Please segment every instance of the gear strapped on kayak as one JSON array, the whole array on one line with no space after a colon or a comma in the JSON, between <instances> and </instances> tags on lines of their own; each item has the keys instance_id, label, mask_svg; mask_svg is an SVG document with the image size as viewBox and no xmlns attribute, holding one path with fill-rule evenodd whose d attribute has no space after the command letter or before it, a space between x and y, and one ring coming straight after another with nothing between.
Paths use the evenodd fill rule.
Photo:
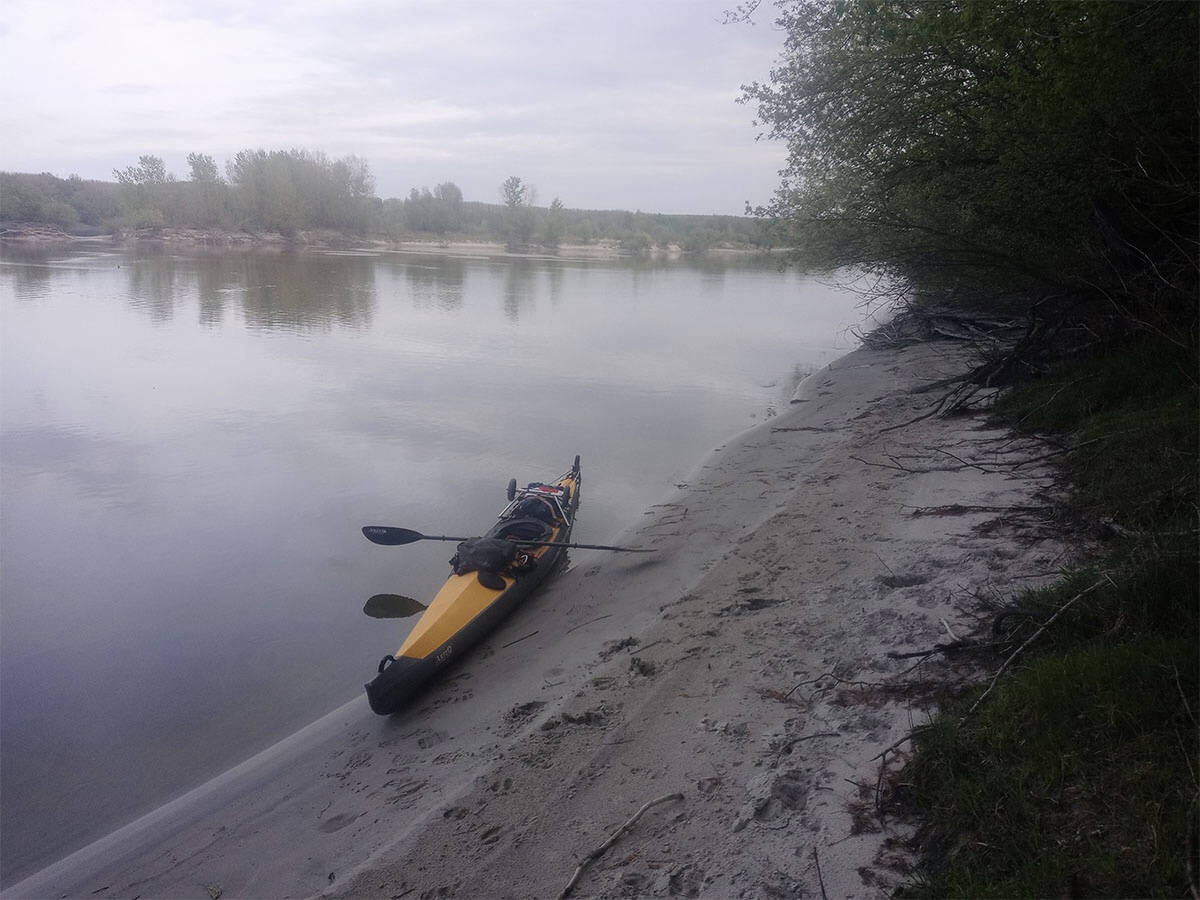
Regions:
<instances>
[{"instance_id":1,"label":"gear strapped on kayak","mask_svg":"<svg viewBox=\"0 0 1200 900\"><path fill-rule=\"evenodd\" d=\"M522 552L516 542L510 538L488 537L470 538L459 544L456 552L450 563L456 575L465 575L475 570L482 585L494 590L502 590L507 585L501 574L506 573L516 577L531 570L537 563L527 554Z\"/></svg>"},{"instance_id":2,"label":"gear strapped on kayak","mask_svg":"<svg viewBox=\"0 0 1200 900\"><path fill-rule=\"evenodd\" d=\"M519 550L519 544L544 541L567 521L566 509L569 504L569 489L535 482L517 493L499 518L499 522L482 537L471 538L459 544L450 564L457 576L475 571L481 584L492 590L503 590L506 586L504 575L516 578L533 570L537 564L536 558Z\"/></svg>"}]
</instances>

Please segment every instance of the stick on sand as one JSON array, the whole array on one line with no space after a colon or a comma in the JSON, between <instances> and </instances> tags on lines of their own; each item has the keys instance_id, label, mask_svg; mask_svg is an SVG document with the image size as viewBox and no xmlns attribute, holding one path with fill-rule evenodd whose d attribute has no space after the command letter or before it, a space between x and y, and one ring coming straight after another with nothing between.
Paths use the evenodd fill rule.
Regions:
<instances>
[{"instance_id":1,"label":"stick on sand","mask_svg":"<svg viewBox=\"0 0 1200 900\"><path fill-rule=\"evenodd\" d=\"M683 799L683 793L676 792L647 802L599 847L588 855L579 865L568 883L560 894L558 900L564 900L576 886L584 871L591 862L598 858L626 832L630 829L647 810L662 803Z\"/></svg>"}]
</instances>

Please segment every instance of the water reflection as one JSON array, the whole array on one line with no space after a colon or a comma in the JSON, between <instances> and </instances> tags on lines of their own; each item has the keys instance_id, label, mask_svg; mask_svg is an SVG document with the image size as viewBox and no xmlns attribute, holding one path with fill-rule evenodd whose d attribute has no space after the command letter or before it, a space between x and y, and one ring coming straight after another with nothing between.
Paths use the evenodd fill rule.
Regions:
<instances>
[{"instance_id":1,"label":"water reflection","mask_svg":"<svg viewBox=\"0 0 1200 900\"><path fill-rule=\"evenodd\" d=\"M194 292L200 324L218 328L230 313L248 328L256 330L296 330L327 329L335 326L359 329L369 327L376 306L375 257L337 254L189 249L186 254L165 246L141 246L127 254L118 266L126 279L125 295L130 305L159 325L169 322L181 304L190 302Z\"/></svg>"},{"instance_id":2,"label":"water reflection","mask_svg":"<svg viewBox=\"0 0 1200 900\"><path fill-rule=\"evenodd\" d=\"M6 278L11 280L14 296L21 300L38 300L49 296L51 284L60 290L66 283L78 288L87 278L89 273L99 270L114 269L117 265L112 254L103 249L83 253L73 245L66 247L59 245L36 245L5 245L0 253L0 262L4 268ZM66 273L72 273L69 282Z\"/></svg>"},{"instance_id":3,"label":"water reflection","mask_svg":"<svg viewBox=\"0 0 1200 900\"><path fill-rule=\"evenodd\" d=\"M535 279L545 266L536 261L527 259L516 259L497 265L494 269L503 272L504 284L503 292L505 317L514 323L520 319L522 307L536 303L536 292L533 288Z\"/></svg>"},{"instance_id":4,"label":"water reflection","mask_svg":"<svg viewBox=\"0 0 1200 900\"><path fill-rule=\"evenodd\" d=\"M552 306L558 306L562 299L565 281L563 268L560 266L553 266L548 269L548 286L550 301Z\"/></svg>"},{"instance_id":5,"label":"water reflection","mask_svg":"<svg viewBox=\"0 0 1200 900\"><path fill-rule=\"evenodd\" d=\"M177 261L164 251L139 253L131 262L122 267L126 277L128 302L135 308L146 314L156 323L163 323L171 319L178 301L179 282L177 278Z\"/></svg>"},{"instance_id":6,"label":"water reflection","mask_svg":"<svg viewBox=\"0 0 1200 900\"><path fill-rule=\"evenodd\" d=\"M426 610L426 606L413 598L394 594L376 594L369 598L364 605L363 612L373 618L406 618L418 615Z\"/></svg>"},{"instance_id":7,"label":"water reflection","mask_svg":"<svg viewBox=\"0 0 1200 900\"><path fill-rule=\"evenodd\" d=\"M440 258L423 258L409 262L402 259L389 260L388 269L394 276L402 278L415 306L429 307L447 312L457 311L463 307L467 265L466 261L455 257L448 256Z\"/></svg>"},{"instance_id":8,"label":"water reflection","mask_svg":"<svg viewBox=\"0 0 1200 900\"><path fill-rule=\"evenodd\" d=\"M225 292L221 296L236 299L246 325L253 329L308 329L333 327L364 328L370 326L376 302L375 262L373 257L291 254L269 255L247 253L238 258L237 265L225 271Z\"/></svg>"},{"instance_id":9,"label":"water reflection","mask_svg":"<svg viewBox=\"0 0 1200 900\"><path fill-rule=\"evenodd\" d=\"M13 257L9 273L12 280L13 291L16 298L25 301L38 300L47 295L54 274L49 267L49 259L45 253L22 252Z\"/></svg>"}]
</instances>

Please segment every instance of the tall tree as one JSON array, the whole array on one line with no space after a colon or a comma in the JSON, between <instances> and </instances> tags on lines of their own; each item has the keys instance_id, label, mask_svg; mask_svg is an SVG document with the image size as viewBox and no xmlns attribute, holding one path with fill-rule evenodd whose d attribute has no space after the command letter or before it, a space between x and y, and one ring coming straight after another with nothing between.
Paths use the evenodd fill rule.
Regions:
<instances>
[{"instance_id":1,"label":"tall tree","mask_svg":"<svg viewBox=\"0 0 1200 900\"><path fill-rule=\"evenodd\" d=\"M144 155L139 157L139 162L137 166L129 166L122 170L113 169L114 175L120 184L141 186L167 184L175 181L175 176L167 172L165 164L162 158L152 155Z\"/></svg>"},{"instance_id":2,"label":"tall tree","mask_svg":"<svg viewBox=\"0 0 1200 900\"><path fill-rule=\"evenodd\" d=\"M224 182L216 162L212 156L205 154L191 153L186 157L190 168L190 181L202 184L220 184Z\"/></svg>"},{"instance_id":3,"label":"tall tree","mask_svg":"<svg viewBox=\"0 0 1200 900\"><path fill-rule=\"evenodd\" d=\"M434 197L442 206L445 215L446 231L461 231L465 223L465 213L463 195L461 190L454 182L443 182L435 187L433 193Z\"/></svg>"},{"instance_id":4,"label":"tall tree","mask_svg":"<svg viewBox=\"0 0 1200 900\"><path fill-rule=\"evenodd\" d=\"M557 247L564 234L564 205L559 197L554 197L551 203L544 221L542 229L542 243L548 247Z\"/></svg>"},{"instance_id":5,"label":"tall tree","mask_svg":"<svg viewBox=\"0 0 1200 900\"><path fill-rule=\"evenodd\" d=\"M152 155L142 155L137 166L129 166L122 170L114 169L114 174L126 193L126 205L129 211L129 223L134 227L146 227L157 228L178 218L178 196L174 188L176 181L175 176L168 172L162 158Z\"/></svg>"},{"instance_id":6,"label":"tall tree","mask_svg":"<svg viewBox=\"0 0 1200 900\"><path fill-rule=\"evenodd\" d=\"M526 203L526 187L519 176L511 176L504 181L499 190L501 199L506 207L514 209Z\"/></svg>"},{"instance_id":7,"label":"tall tree","mask_svg":"<svg viewBox=\"0 0 1200 900\"><path fill-rule=\"evenodd\" d=\"M532 208L533 194L531 187L523 183L519 176L511 176L500 186L500 195L505 207L504 228L507 243L511 250L529 243L535 228L535 216Z\"/></svg>"},{"instance_id":8,"label":"tall tree","mask_svg":"<svg viewBox=\"0 0 1200 900\"><path fill-rule=\"evenodd\" d=\"M934 286L993 292L1049 285L1074 293L1091 291L1122 307L1135 302L1134 293L1153 295L1152 305L1181 307L1196 288L1197 132L1197 14L1200 4L1085 0L1063 3L1004 0L785 0L776 5L786 47L767 84L748 84L742 100L756 104L766 137L783 140L789 149L782 183L773 201L760 210L813 265L868 265Z\"/></svg>"},{"instance_id":9,"label":"tall tree","mask_svg":"<svg viewBox=\"0 0 1200 900\"><path fill-rule=\"evenodd\" d=\"M191 153L187 156L190 172L183 199L184 218L189 224L210 227L232 222L228 207L228 187L214 158L208 154Z\"/></svg>"}]
</instances>

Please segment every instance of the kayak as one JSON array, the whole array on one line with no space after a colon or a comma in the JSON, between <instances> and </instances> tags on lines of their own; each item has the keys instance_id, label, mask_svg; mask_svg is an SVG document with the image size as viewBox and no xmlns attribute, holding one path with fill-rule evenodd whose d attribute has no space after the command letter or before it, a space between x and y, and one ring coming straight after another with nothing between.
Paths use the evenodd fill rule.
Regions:
<instances>
[{"instance_id":1,"label":"kayak","mask_svg":"<svg viewBox=\"0 0 1200 900\"><path fill-rule=\"evenodd\" d=\"M460 543L451 564L453 571L399 649L381 659L376 675L364 685L372 711L388 716L403 706L429 680L497 626L520 603L534 592L560 565L568 549L559 545L569 541L579 503L581 479L580 460L577 455L571 469L551 483L534 482L519 490L514 479L508 486L508 505L499 513L498 520L483 536Z\"/></svg>"}]
</instances>

